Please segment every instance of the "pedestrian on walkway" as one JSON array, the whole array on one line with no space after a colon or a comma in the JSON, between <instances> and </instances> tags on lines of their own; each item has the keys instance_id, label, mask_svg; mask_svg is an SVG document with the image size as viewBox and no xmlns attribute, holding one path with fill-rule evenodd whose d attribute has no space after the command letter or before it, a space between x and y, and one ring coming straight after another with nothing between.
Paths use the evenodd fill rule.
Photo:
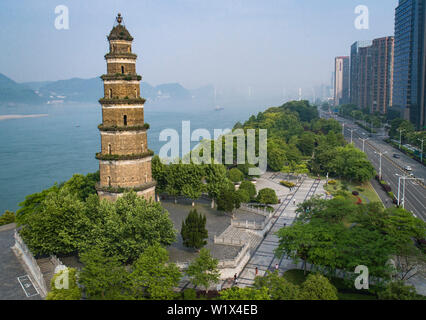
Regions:
<instances>
[{"instance_id":1,"label":"pedestrian on walkway","mask_svg":"<svg viewBox=\"0 0 426 320\"><path fill-rule=\"evenodd\" d=\"M275 266L275 270L278 270L279 266L277 263Z\"/></svg>"},{"instance_id":2,"label":"pedestrian on walkway","mask_svg":"<svg viewBox=\"0 0 426 320\"><path fill-rule=\"evenodd\" d=\"M296 200L294 198L293 203L293 205L296 205Z\"/></svg>"},{"instance_id":3,"label":"pedestrian on walkway","mask_svg":"<svg viewBox=\"0 0 426 320\"><path fill-rule=\"evenodd\" d=\"M234 276L234 281L236 284L237 280L237 273L235 273Z\"/></svg>"},{"instance_id":4,"label":"pedestrian on walkway","mask_svg":"<svg viewBox=\"0 0 426 320\"><path fill-rule=\"evenodd\" d=\"M258 267L256 267L255 270L255 276L258 276Z\"/></svg>"}]
</instances>

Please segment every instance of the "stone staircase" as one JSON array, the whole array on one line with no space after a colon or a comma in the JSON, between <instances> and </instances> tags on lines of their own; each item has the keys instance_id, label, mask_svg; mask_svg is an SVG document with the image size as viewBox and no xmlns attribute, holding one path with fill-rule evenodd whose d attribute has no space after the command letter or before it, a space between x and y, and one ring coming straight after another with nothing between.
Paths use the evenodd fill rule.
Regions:
<instances>
[{"instance_id":1,"label":"stone staircase","mask_svg":"<svg viewBox=\"0 0 426 320\"><path fill-rule=\"evenodd\" d=\"M262 239L263 238L255 233L248 230L242 228L238 228L231 225L219 236L215 239L215 243L221 244L220 243L232 245L238 244L243 245L248 243L251 251L252 251L258 246Z\"/></svg>"}]
</instances>

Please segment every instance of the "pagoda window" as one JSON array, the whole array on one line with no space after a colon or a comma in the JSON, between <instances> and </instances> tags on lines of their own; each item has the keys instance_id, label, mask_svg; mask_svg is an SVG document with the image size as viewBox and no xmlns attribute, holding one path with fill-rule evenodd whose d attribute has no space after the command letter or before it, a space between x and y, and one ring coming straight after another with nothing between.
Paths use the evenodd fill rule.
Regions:
<instances>
[{"instance_id":1,"label":"pagoda window","mask_svg":"<svg viewBox=\"0 0 426 320\"><path fill-rule=\"evenodd\" d=\"M121 66L121 73L124 74L124 66Z\"/></svg>"},{"instance_id":2,"label":"pagoda window","mask_svg":"<svg viewBox=\"0 0 426 320\"><path fill-rule=\"evenodd\" d=\"M112 89L109 89L109 97L111 100L112 96Z\"/></svg>"},{"instance_id":3,"label":"pagoda window","mask_svg":"<svg viewBox=\"0 0 426 320\"><path fill-rule=\"evenodd\" d=\"M108 147L108 154L111 154L111 144L109 144Z\"/></svg>"},{"instance_id":4,"label":"pagoda window","mask_svg":"<svg viewBox=\"0 0 426 320\"><path fill-rule=\"evenodd\" d=\"M111 187L111 179L109 175L107 178L108 186Z\"/></svg>"},{"instance_id":5,"label":"pagoda window","mask_svg":"<svg viewBox=\"0 0 426 320\"><path fill-rule=\"evenodd\" d=\"M138 96L136 87L134 90L135 94L135 98L139 97Z\"/></svg>"},{"instance_id":6,"label":"pagoda window","mask_svg":"<svg viewBox=\"0 0 426 320\"><path fill-rule=\"evenodd\" d=\"M125 126L127 126L127 115L124 115L123 119L124 125Z\"/></svg>"}]
</instances>

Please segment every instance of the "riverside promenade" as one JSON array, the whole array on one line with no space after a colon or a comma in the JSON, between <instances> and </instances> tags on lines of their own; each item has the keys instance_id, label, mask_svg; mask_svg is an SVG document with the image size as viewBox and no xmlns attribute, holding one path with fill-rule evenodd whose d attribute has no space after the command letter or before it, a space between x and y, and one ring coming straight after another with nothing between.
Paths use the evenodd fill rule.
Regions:
<instances>
[{"instance_id":1,"label":"riverside promenade","mask_svg":"<svg viewBox=\"0 0 426 320\"><path fill-rule=\"evenodd\" d=\"M326 181L304 177L297 183L296 188L293 192L285 194L280 197L281 203L278 205L274 214L274 221L271 229L266 235L254 252L243 270L238 276L238 286L242 287L250 286L254 283L255 273L256 266L258 269L258 276L263 276L269 270L274 270L277 263L281 274L286 271L297 267L292 260L284 257L279 259L275 256L274 251L278 246L278 237L274 234L283 227L291 225L296 215L297 205L311 198L316 195L326 196L323 187ZM267 173L267 176L261 178L267 178L270 182L275 183L279 182L280 177L276 175ZM228 287L225 283L223 287Z\"/></svg>"}]
</instances>

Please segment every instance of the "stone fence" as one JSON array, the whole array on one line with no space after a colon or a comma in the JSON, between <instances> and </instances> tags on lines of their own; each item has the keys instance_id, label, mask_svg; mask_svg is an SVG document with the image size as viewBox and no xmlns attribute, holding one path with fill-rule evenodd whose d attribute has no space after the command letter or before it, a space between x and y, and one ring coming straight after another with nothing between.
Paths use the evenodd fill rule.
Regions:
<instances>
[{"instance_id":1,"label":"stone fence","mask_svg":"<svg viewBox=\"0 0 426 320\"><path fill-rule=\"evenodd\" d=\"M245 244L240 250L234 259L220 260L218 266L218 267L222 269L227 268L234 268L238 267L239 264L242 259L245 255L249 253L249 248L250 248L248 244Z\"/></svg>"},{"instance_id":2,"label":"stone fence","mask_svg":"<svg viewBox=\"0 0 426 320\"><path fill-rule=\"evenodd\" d=\"M240 209L246 211L261 215L265 216L269 216L273 214L273 211L268 210L267 207L263 208L256 208L252 206L254 205L248 204L241 204Z\"/></svg>"},{"instance_id":3,"label":"stone fence","mask_svg":"<svg viewBox=\"0 0 426 320\"><path fill-rule=\"evenodd\" d=\"M15 237L15 243L14 247L13 247L20 256L30 272L32 277L36 282L38 286L39 292L41 297L46 297L48 290L43 275L38 265L36 260L33 255L24 242L17 231L15 229L14 239Z\"/></svg>"},{"instance_id":4,"label":"stone fence","mask_svg":"<svg viewBox=\"0 0 426 320\"><path fill-rule=\"evenodd\" d=\"M235 246L242 246L245 244L243 240L239 239L235 239L231 237L227 237L221 236L217 237L215 234L214 239L214 243L217 244L221 244Z\"/></svg>"}]
</instances>

